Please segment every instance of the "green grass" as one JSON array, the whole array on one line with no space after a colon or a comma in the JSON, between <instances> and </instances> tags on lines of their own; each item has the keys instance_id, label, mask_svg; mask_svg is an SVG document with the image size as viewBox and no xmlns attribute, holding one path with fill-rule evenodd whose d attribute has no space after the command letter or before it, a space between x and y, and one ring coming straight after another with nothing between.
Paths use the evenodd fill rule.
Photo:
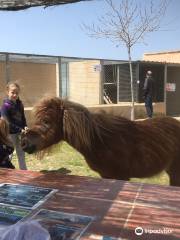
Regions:
<instances>
[{"instance_id":1,"label":"green grass","mask_svg":"<svg viewBox=\"0 0 180 240\"><path fill-rule=\"evenodd\" d=\"M26 161L28 169L28 170L39 171L57 171L64 174L69 174L83 176L99 177L99 175L95 172L90 169L86 163L82 155L75 150L70 146L64 142L64 143L59 144L57 145L53 148L51 153L43 157L44 158L40 160L34 155L26 155ZM159 184L168 185L169 181L168 177L166 173L162 173L158 175L151 178L146 179L131 179L131 181L136 182L142 182L154 184ZM14 154L13 159L13 163L16 167L17 169L19 168L16 156L16 154Z\"/></svg>"}]
</instances>

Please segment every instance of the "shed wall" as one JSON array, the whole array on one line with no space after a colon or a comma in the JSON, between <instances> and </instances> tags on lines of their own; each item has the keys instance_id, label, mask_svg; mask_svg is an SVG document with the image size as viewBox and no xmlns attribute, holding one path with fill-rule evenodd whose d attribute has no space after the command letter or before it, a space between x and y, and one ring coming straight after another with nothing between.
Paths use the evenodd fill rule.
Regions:
<instances>
[{"instance_id":1,"label":"shed wall","mask_svg":"<svg viewBox=\"0 0 180 240\"><path fill-rule=\"evenodd\" d=\"M90 105L99 104L100 98L100 88L101 72L95 70L95 66L99 65L101 61L92 61L88 60L90 61L70 62L69 65L69 100L81 103L85 105Z\"/></svg>"}]
</instances>

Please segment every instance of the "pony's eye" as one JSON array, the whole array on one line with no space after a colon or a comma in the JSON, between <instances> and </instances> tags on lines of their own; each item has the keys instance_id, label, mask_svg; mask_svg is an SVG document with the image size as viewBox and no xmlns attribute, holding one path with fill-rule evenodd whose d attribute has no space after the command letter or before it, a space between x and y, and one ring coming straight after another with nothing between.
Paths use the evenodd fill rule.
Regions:
<instances>
[{"instance_id":1,"label":"pony's eye","mask_svg":"<svg viewBox=\"0 0 180 240\"><path fill-rule=\"evenodd\" d=\"M49 125L49 121L47 119L43 119L41 122L42 125Z\"/></svg>"}]
</instances>

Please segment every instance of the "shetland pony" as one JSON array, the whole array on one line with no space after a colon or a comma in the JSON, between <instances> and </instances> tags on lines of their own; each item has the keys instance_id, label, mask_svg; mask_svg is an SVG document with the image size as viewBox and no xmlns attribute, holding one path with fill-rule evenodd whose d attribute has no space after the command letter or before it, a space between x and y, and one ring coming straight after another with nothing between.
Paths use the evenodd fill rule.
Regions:
<instances>
[{"instance_id":1,"label":"shetland pony","mask_svg":"<svg viewBox=\"0 0 180 240\"><path fill-rule=\"evenodd\" d=\"M114 116L103 112L97 113L92 113L86 108L79 104L55 97L42 100L36 108L35 115L35 121L34 126L22 134L22 146L25 152L32 153L42 151L54 144L64 140L82 154L87 162L90 168L97 172L104 178L110 178L124 180L128 180L133 177L140 178L149 177L159 173L164 170L169 174L170 180L170 184L176 186L180 186L180 122L170 117L161 117L139 121L132 121L120 116Z\"/></svg>"}]
</instances>

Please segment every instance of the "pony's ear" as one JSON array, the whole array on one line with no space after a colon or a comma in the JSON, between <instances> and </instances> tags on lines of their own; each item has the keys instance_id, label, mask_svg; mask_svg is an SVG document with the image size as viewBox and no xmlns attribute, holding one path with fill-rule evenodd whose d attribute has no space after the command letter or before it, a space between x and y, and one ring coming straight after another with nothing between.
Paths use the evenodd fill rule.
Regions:
<instances>
[{"instance_id":1,"label":"pony's ear","mask_svg":"<svg viewBox=\"0 0 180 240\"><path fill-rule=\"evenodd\" d=\"M71 108L64 111L63 125L65 140L66 140L70 143L73 143L77 149L79 149L83 147L90 149L91 147L91 143L93 136L93 128L92 117L89 111L85 109L80 110L80 109L77 110L73 108L71 110Z\"/></svg>"}]
</instances>

